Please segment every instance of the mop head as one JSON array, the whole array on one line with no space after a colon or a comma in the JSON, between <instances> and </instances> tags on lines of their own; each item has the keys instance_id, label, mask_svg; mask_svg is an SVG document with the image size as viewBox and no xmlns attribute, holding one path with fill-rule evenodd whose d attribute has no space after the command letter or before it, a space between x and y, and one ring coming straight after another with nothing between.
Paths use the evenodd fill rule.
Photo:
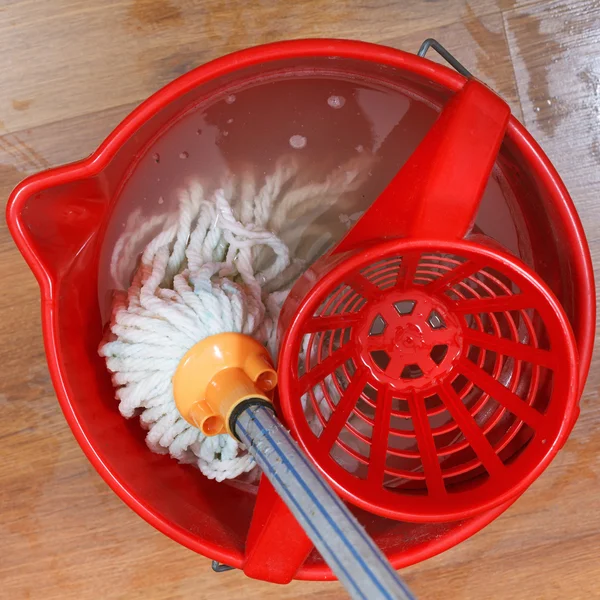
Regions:
<instances>
[{"instance_id":1,"label":"mop head","mask_svg":"<svg viewBox=\"0 0 600 600\"><path fill-rule=\"evenodd\" d=\"M196 180L179 192L178 208L175 213L144 219L139 211L131 216L113 254L111 273L116 285L130 289L115 294L110 322L99 351L112 375L121 414L128 419L137 415L147 432L146 441L152 451L167 454L181 462L196 464L203 474L218 481L234 478L256 467L253 458L240 443L227 434L207 437L183 419L176 408L172 387L172 378L181 359L192 346L208 336L224 332L239 332L250 335L265 345L275 360L277 356L277 323L280 310L291 287L305 269L336 242L326 227L315 225L317 218L335 205L340 212L356 203L352 195L364 181L370 159L364 156L339 168L322 182L301 184L298 174L298 165L292 161L281 161L259 187L251 169L214 191ZM126 270L140 250L139 243L153 235L143 251L132 279L127 280ZM348 229L360 213L339 217Z\"/></svg>"}]
</instances>

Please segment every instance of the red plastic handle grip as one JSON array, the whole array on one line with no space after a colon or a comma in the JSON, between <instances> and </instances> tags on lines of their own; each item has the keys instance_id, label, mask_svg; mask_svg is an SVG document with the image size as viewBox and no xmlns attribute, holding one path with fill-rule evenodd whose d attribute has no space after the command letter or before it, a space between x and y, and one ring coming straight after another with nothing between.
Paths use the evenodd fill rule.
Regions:
<instances>
[{"instance_id":1,"label":"red plastic handle grip","mask_svg":"<svg viewBox=\"0 0 600 600\"><path fill-rule=\"evenodd\" d=\"M369 209L335 249L334 253L342 252L374 242L396 238L399 231L406 231L411 238L461 239L465 236L472 224L503 139L510 115L510 109L504 101L481 83L473 80L468 82L448 103L421 143L403 167Z\"/></svg>"},{"instance_id":2,"label":"red plastic handle grip","mask_svg":"<svg viewBox=\"0 0 600 600\"><path fill-rule=\"evenodd\" d=\"M313 549L314 545L266 477L263 475L260 483L255 507L246 543L245 558L243 569L247 576L272 582L284 584L290 582Z\"/></svg>"}]
</instances>

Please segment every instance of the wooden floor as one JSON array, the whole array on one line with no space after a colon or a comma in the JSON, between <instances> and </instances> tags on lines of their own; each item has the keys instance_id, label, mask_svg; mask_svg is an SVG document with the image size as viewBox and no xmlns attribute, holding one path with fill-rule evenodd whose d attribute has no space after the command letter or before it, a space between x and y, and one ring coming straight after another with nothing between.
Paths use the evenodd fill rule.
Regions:
<instances>
[{"instance_id":1,"label":"wooden floor","mask_svg":"<svg viewBox=\"0 0 600 600\"><path fill-rule=\"evenodd\" d=\"M597 265L600 251L600 4L595 0L544 2L532 0L308 0L293 3L288 0L237 1L233 0L1 0L0 5L0 196L4 198L25 175L87 155L134 105L167 82L200 63L234 50L267 41L308 36L351 37L415 51L424 37L437 37L479 77L509 101L513 110L543 146L565 180L582 217ZM84 457L60 413L47 372L41 338L38 288L1 222L0 227L0 451L0 597L8 599L116 599L217 598L224 594L252 599L318 597L322 600L347 597L337 583L294 583L283 588L247 579L239 572L213 574L208 560L178 546L141 520L110 491ZM595 359L582 404L582 415L571 438L549 470L509 511L479 534L444 554L403 572L419 599L511 599L600 598L600 373Z\"/></svg>"}]
</instances>

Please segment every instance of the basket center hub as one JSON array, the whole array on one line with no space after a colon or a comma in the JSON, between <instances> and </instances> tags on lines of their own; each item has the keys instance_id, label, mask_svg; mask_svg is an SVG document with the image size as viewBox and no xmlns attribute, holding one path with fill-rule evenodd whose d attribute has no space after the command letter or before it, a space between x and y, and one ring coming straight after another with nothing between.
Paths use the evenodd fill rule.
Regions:
<instances>
[{"instance_id":1,"label":"basket center hub","mask_svg":"<svg viewBox=\"0 0 600 600\"><path fill-rule=\"evenodd\" d=\"M421 329L414 323L409 323L405 326L399 325L396 329L393 340L395 348L400 351L415 353L428 345Z\"/></svg>"},{"instance_id":2,"label":"basket center hub","mask_svg":"<svg viewBox=\"0 0 600 600\"><path fill-rule=\"evenodd\" d=\"M421 290L412 289L405 291L391 290L365 306L365 319L359 333L361 359L378 381L389 384L397 390L424 389L437 384L451 368L462 352L463 338L461 321L450 309L444 300L430 295Z\"/></svg>"}]
</instances>

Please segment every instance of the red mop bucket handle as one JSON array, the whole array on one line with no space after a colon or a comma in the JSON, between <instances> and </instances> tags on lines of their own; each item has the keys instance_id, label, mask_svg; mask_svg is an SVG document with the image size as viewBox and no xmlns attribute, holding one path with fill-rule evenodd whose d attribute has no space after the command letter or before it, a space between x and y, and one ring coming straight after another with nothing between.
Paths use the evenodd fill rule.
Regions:
<instances>
[{"instance_id":1,"label":"red mop bucket handle","mask_svg":"<svg viewBox=\"0 0 600 600\"><path fill-rule=\"evenodd\" d=\"M409 237L451 240L463 238L471 227L505 133L511 111L506 103L482 83L471 79L448 103L417 149L369 209L332 252L338 253L369 244L395 238L400 231L407 231Z\"/></svg>"}]
</instances>

